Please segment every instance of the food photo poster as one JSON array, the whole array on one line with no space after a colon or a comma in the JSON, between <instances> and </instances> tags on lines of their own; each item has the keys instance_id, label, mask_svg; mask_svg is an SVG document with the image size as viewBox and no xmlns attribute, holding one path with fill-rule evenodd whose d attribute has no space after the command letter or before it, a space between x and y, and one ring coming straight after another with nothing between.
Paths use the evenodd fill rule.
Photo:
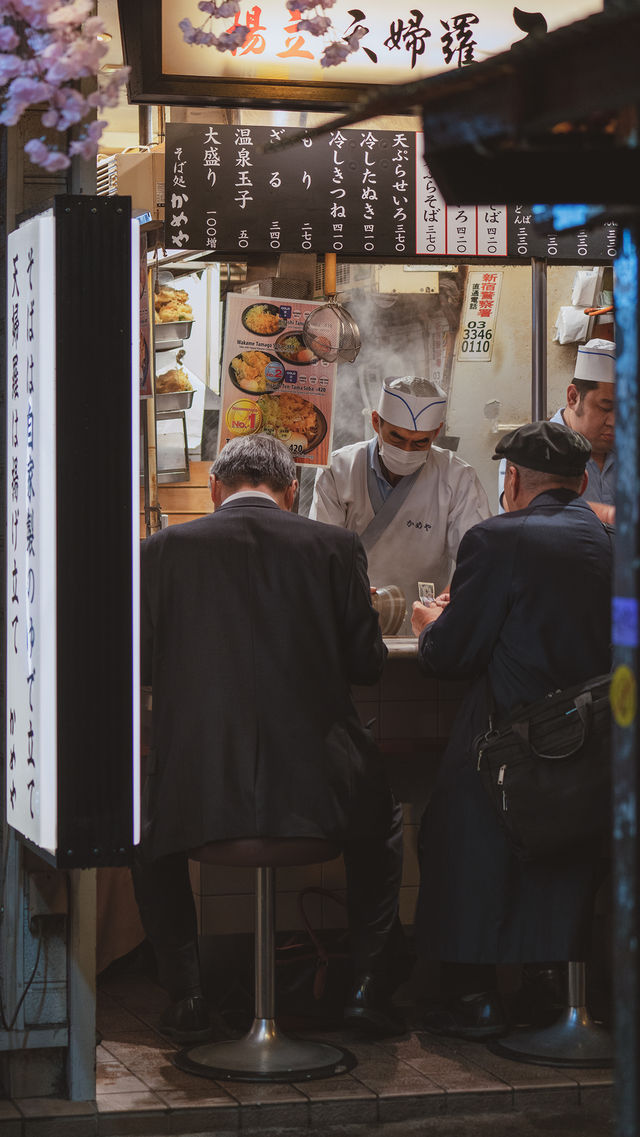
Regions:
<instances>
[{"instance_id":1,"label":"food photo poster","mask_svg":"<svg viewBox=\"0 0 640 1137\"><path fill-rule=\"evenodd\" d=\"M279 438L289 449L296 463L311 466L327 466L331 450L334 395L337 365L322 360L304 344L302 330L307 316L320 306L317 302L228 294L226 300L225 329L222 362L219 450L232 438L265 432Z\"/></svg>"}]
</instances>

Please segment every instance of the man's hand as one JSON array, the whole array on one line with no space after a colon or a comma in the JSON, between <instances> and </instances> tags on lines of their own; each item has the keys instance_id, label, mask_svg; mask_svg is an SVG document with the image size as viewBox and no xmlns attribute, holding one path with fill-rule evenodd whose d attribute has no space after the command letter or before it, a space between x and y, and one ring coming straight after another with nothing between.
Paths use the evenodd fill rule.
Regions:
<instances>
[{"instance_id":1,"label":"man's hand","mask_svg":"<svg viewBox=\"0 0 640 1137\"><path fill-rule=\"evenodd\" d=\"M440 615L443 609L435 600L431 605L427 606L420 601L414 601L412 608L411 623L412 629L415 635L419 636L422 630L427 626L433 623Z\"/></svg>"},{"instance_id":2,"label":"man's hand","mask_svg":"<svg viewBox=\"0 0 640 1137\"><path fill-rule=\"evenodd\" d=\"M616 511L615 506L602 503L587 501L587 503L594 512L603 523L615 526L615 517Z\"/></svg>"}]
</instances>

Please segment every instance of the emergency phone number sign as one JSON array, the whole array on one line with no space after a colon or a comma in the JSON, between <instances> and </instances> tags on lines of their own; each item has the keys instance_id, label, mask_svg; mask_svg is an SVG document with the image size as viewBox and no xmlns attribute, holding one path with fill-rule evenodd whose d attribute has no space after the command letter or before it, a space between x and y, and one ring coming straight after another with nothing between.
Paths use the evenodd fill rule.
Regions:
<instances>
[{"instance_id":1,"label":"emergency phone number sign","mask_svg":"<svg viewBox=\"0 0 640 1137\"><path fill-rule=\"evenodd\" d=\"M525 261L533 256L607 264L617 253L618 229L615 223L576 234L534 231L531 206L446 204L423 158L423 134L414 132L359 129L335 130L320 138L306 139L286 150L273 149L274 145L299 132L291 128L168 124L166 139L166 245L173 250L206 250L229 256L257 253L305 252L316 253L335 252L342 256L383 258L416 256L476 258L508 257Z\"/></svg>"}]
</instances>

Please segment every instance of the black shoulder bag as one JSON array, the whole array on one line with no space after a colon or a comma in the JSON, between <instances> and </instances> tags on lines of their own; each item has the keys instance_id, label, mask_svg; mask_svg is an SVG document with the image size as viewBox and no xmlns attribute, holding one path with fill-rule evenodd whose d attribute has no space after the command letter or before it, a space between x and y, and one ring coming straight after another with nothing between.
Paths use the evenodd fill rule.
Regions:
<instances>
[{"instance_id":1,"label":"black shoulder bag","mask_svg":"<svg viewBox=\"0 0 640 1137\"><path fill-rule=\"evenodd\" d=\"M583 841L596 838L605 830L609 820L610 800L610 744L611 722L609 691L611 675L603 675L568 689L558 691L513 713L501 723L495 723L494 713L490 713L488 729L474 739L473 752L482 782L507 833L514 851L522 860L531 860L559 853ZM490 692L490 707L495 705Z\"/></svg>"}]
</instances>

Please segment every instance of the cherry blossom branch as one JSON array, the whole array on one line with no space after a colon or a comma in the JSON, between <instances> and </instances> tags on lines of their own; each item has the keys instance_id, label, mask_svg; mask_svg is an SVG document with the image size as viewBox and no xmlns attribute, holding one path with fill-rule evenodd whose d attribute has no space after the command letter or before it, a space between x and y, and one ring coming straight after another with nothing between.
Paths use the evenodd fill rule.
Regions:
<instances>
[{"instance_id":1,"label":"cherry blossom branch","mask_svg":"<svg viewBox=\"0 0 640 1137\"><path fill-rule=\"evenodd\" d=\"M0 124L15 126L29 107L46 104L41 117L42 126L59 131L62 135L74 125L84 124L80 136L67 144L66 136L59 146L53 145L43 137L30 140L24 148L31 161L50 171L66 169L75 155L88 159L95 157L106 121L92 118L94 111L117 105L120 89L127 80L130 68L124 67L114 72L95 90L85 97L76 87L82 78L99 76L100 62L109 47L97 37L104 31L103 21L92 15L93 0L0 0Z\"/></svg>"}]
</instances>

